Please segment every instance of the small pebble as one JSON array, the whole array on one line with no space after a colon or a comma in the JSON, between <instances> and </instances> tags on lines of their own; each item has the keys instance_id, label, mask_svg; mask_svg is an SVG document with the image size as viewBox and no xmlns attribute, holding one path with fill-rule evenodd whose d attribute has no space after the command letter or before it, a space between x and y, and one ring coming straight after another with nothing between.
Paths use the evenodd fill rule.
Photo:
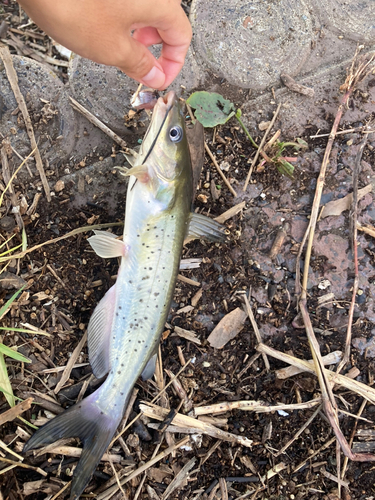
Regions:
<instances>
[{"instance_id":1,"label":"small pebble","mask_svg":"<svg viewBox=\"0 0 375 500\"><path fill-rule=\"evenodd\" d=\"M60 192L65 189L65 184L63 180L58 180L55 185L54 188L56 192Z\"/></svg>"}]
</instances>

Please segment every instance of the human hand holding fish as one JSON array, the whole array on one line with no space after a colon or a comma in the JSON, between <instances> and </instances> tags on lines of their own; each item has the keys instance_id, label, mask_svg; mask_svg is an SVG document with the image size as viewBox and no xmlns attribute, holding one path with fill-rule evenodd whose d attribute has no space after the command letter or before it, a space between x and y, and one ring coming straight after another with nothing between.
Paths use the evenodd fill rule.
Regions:
<instances>
[{"instance_id":1,"label":"human hand holding fish","mask_svg":"<svg viewBox=\"0 0 375 500\"><path fill-rule=\"evenodd\" d=\"M70 498L76 500L85 488L121 421L133 388L139 376L150 378L155 371L156 353L169 311L178 274L182 249L186 236L218 242L225 240L225 228L213 219L191 211L193 188L192 168L184 121L184 116L173 91L157 100L149 127L138 154L128 157L132 167L124 173L130 177L127 193L123 241L118 240L112 233L98 232L88 240L92 247L102 258L120 257L121 261L116 283L110 288L94 310L87 329L89 358L94 375L98 378L107 377L99 389L40 428L25 445L24 451L52 443L61 438L79 437L83 443L82 455L74 473Z\"/></svg>"},{"instance_id":2,"label":"human hand holding fish","mask_svg":"<svg viewBox=\"0 0 375 500\"><path fill-rule=\"evenodd\" d=\"M172 83L182 68L192 35L190 23L180 4L180 0L110 0L104 2L100 0L19 0L19 2L31 18L48 34L59 43L80 55L101 64L116 66L130 77L155 89L164 89ZM162 44L162 50L159 59L155 58L148 49L149 45Z\"/></svg>"}]
</instances>

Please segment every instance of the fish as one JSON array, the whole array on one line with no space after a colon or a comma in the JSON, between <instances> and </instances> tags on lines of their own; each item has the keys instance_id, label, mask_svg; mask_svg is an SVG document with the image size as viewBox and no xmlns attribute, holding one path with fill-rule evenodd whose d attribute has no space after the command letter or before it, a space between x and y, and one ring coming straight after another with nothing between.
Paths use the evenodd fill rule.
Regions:
<instances>
[{"instance_id":1,"label":"fish","mask_svg":"<svg viewBox=\"0 0 375 500\"><path fill-rule=\"evenodd\" d=\"M99 379L108 376L97 390L40 428L29 440L24 447L24 452L50 444L62 438L78 437L83 445L82 454L73 475L70 499L76 500L84 490L100 460L110 443L122 419L135 383L141 375L144 380L150 378L155 371L156 355L160 340L170 308L178 273L183 244L186 237L203 238L217 242L225 240L226 230L222 225L205 216L191 211L193 193L192 168L183 115L175 93L170 91L166 96L158 98L154 108L151 121L138 154L127 158L132 166L123 174L129 177L127 192L123 238L119 239L109 232L97 231L88 241L97 254L104 258L120 257L120 265L116 282L106 293L94 310L87 328L89 359L93 373Z\"/></svg>"}]
</instances>

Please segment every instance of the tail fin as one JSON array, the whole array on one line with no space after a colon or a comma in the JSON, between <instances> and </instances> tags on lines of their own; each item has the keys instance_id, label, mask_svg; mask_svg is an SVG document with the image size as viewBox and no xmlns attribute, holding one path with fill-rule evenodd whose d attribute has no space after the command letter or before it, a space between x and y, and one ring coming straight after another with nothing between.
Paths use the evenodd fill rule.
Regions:
<instances>
[{"instance_id":1,"label":"tail fin","mask_svg":"<svg viewBox=\"0 0 375 500\"><path fill-rule=\"evenodd\" d=\"M84 490L101 458L108 446L121 420L122 415L107 414L100 410L96 402L98 397L97 393L102 388L99 389L79 403L73 406L40 428L29 440L24 447L23 451L25 452L31 449L49 444L63 438L74 437L79 437L83 444L82 454L73 476L70 500L77 500Z\"/></svg>"}]
</instances>

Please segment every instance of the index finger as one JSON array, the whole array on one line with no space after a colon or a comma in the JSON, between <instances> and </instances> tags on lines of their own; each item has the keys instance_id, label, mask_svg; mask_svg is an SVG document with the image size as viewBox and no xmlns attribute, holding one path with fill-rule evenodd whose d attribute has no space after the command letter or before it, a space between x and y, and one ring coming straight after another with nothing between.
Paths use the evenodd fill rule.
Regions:
<instances>
[{"instance_id":1,"label":"index finger","mask_svg":"<svg viewBox=\"0 0 375 500\"><path fill-rule=\"evenodd\" d=\"M176 19L172 26L166 29L158 29L158 32L162 41L162 49L160 58L158 60L166 76L164 86L166 87L172 83L182 69L192 36L192 31L190 23L182 8L181 7L179 19Z\"/></svg>"}]
</instances>

